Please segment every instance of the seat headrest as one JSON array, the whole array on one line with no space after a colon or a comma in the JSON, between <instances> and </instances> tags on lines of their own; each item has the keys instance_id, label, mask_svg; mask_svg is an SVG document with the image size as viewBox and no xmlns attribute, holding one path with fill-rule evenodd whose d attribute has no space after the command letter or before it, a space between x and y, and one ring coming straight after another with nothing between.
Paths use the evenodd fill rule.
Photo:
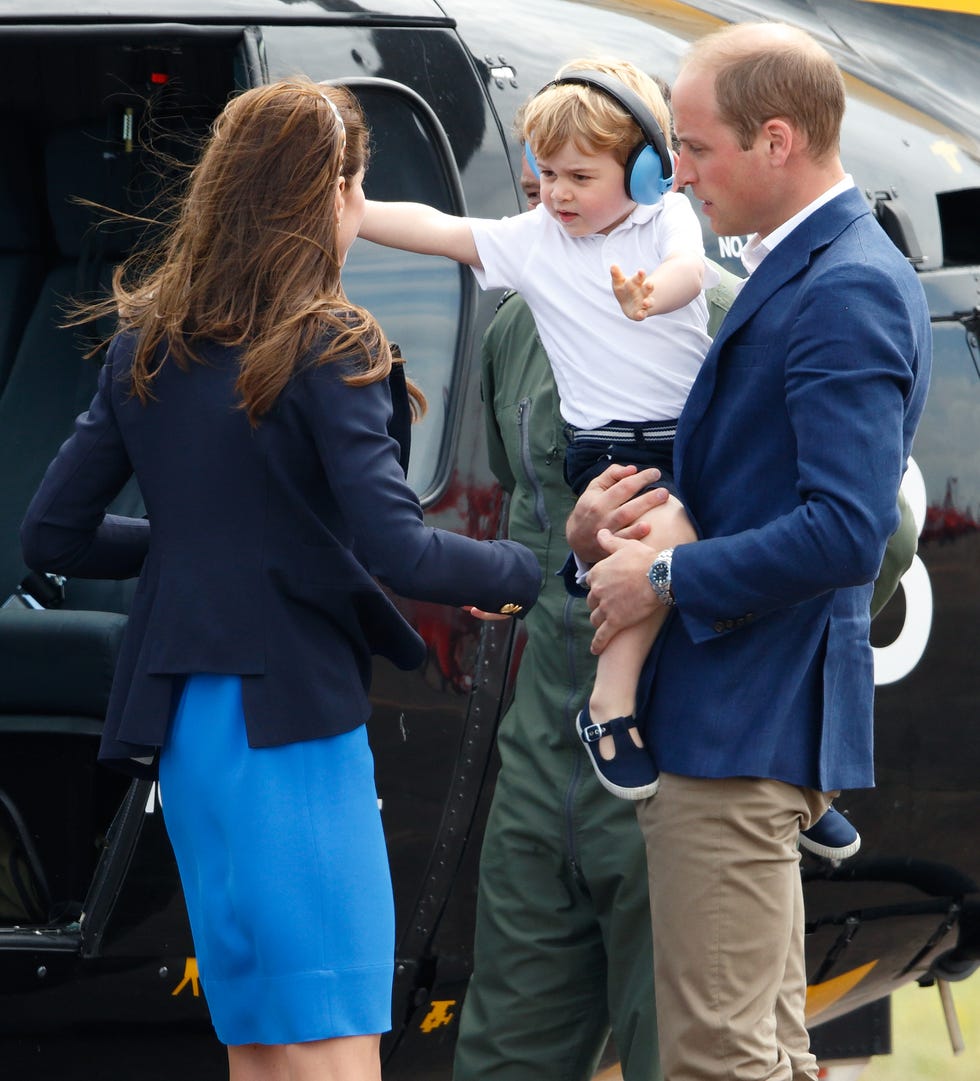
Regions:
<instances>
[{"instance_id":1,"label":"seat headrest","mask_svg":"<svg viewBox=\"0 0 980 1081\"><path fill-rule=\"evenodd\" d=\"M141 210L141 201L136 193L139 174L139 147L132 142L128 145L120 138L107 135L105 123L97 123L55 131L48 138L45 150L46 181L48 208L58 249L64 257L77 258L92 240L93 230L98 229L98 241L106 255L120 255L126 252L141 231L141 226L112 220L113 212ZM110 209L106 210L77 203L80 197Z\"/></svg>"},{"instance_id":2,"label":"seat headrest","mask_svg":"<svg viewBox=\"0 0 980 1081\"><path fill-rule=\"evenodd\" d=\"M30 155L25 144L8 133L4 139L5 149L0 161L0 251L11 252L29 251L39 249L41 242L41 215L37 200L35 184Z\"/></svg>"}]
</instances>

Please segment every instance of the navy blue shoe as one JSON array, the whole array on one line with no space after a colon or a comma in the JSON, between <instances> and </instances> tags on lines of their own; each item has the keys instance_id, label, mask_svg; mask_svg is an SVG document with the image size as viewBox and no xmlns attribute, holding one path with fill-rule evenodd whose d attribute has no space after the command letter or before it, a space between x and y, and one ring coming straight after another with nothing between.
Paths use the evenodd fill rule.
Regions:
<instances>
[{"instance_id":1,"label":"navy blue shoe","mask_svg":"<svg viewBox=\"0 0 980 1081\"><path fill-rule=\"evenodd\" d=\"M857 853L861 844L860 836L855 828L845 816L831 806L821 818L807 830L800 833L799 842L801 847L818 856L833 860L842 860Z\"/></svg>"},{"instance_id":2,"label":"navy blue shoe","mask_svg":"<svg viewBox=\"0 0 980 1081\"><path fill-rule=\"evenodd\" d=\"M621 799L638 800L654 796L659 784L659 772L651 756L645 747L638 747L628 732L637 725L633 716L619 717L603 723L592 723L587 706L578 715L576 723L579 734L589 754L595 773L603 787ZM613 736L615 756L607 760L599 753L599 740L606 735Z\"/></svg>"}]
</instances>

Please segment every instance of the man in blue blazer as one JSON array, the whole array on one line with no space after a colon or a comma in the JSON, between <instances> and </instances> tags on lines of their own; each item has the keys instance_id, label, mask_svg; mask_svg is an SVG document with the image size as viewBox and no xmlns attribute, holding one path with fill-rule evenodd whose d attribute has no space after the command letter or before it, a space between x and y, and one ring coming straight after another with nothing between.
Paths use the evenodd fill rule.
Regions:
<instances>
[{"instance_id":1,"label":"man in blue blazer","mask_svg":"<svg viewBox=\"0 0 980 1081\"><path fill-rule=\"evenodd\" d=\"M676 608L647 665L646 738L662 771L659 794L637 806L648 852L661 1054L666 1081L816 1079L804 1021L803 900L798 866L797 835L821 815L838 789L872 785L872 655L868 638L870 597L887 539L897 526L896 496L926 395L931 361L930 314L915 274L875 220L837 156L845 86L832 58L805 33L779 24L740 24L709 35L688 53L672 93L680 149L676 183L690 188L719 235L751 235L743 259L750 274L704 362L678 425L675 458L677 487L699 535L694 542L665 513L655 549L596 529L623 526L631 512L620 504L648 478L612 471L585 494L569 522L569 541L582 559L598 562L588 574L597 652L620 627L646 617L658 603Z\"/></svg>"}]
</instances>

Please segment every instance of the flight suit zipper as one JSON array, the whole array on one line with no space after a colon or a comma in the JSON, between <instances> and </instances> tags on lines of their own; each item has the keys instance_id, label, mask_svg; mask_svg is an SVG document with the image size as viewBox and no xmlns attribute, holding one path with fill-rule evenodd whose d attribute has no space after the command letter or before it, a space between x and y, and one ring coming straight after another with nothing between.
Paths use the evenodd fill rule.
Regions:
<instances>
[{"instance_id":1,"label":"flight suit zipper","mask_svg":"<svg viewBox=\"0 0 980 1081\"><path fill-rule=\"evenodd\" d=\"M546 506L544 493L534 466L531 448L530 419L532 401L528 398L524 398L518 403L517 419L520 459L525 478L533 494L534 517L539 529L543 531L549 528L550 522Z\"/></svg>"},{"instance_id":2,"label":"flight suit zipper","mask_svg":"<svg viewBox=\"0 0 980 1081\"><path fill-rule=\"evenodd\" d=\"M568 689L562 708L565 735L573 741L573 766L566 789L564 803L564 820L569 867L575 881L580 888L585 889L586 883L578 858L574 810L576 797L582 780L582 772L585 765L585 753L578 745L579 741L575 724L577 713L575 704L579 696L580 677L577 670L573 616L575 598L569 595L565 599L562 615L563 635L565 643L566 661L569 678Z\"/></svg>"}]
</instances>

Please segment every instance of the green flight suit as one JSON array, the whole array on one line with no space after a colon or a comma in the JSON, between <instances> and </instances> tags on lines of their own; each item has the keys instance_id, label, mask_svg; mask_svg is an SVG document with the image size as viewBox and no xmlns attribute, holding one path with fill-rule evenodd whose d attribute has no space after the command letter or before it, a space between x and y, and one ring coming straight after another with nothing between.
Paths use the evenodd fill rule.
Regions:
<instances>
[{"instance_id":1,"label":"green flight suit","mask_svg":"<svg viewBox=\"0 0 980 1081\"><path fill-rule=\"evenodd\" d=\"M521 660L514 699L501 724L497 742L501 765L481 857L474 972L462 1013L455 1063L454 1081L582 1081L591 1078L611 1029L626 1081L656 1081L661 1078L656 1031L645 851L632 804L615 799L598 783L574 729L575 716L589 697L596 663L589 650L592 632L585 600L570 597L557 573L568 553L563 527L575 499L563 478L563 423L551 370L528 307L513 295L500 307L483 343L483 386L491 466L510 496L509 536L530 546L542 564L544 586L536 604L526 617L527 643ZM713 318L718 322L734 297L730 276L714 297Z\"/></svg>"},{"instance_id":2,"label":"green flight suit","mask_svg":"<svg viewBox=\"0 0 980 1081\"><path fill-rule=\"evenodd\" d=\"M570 597L558 572L568 553L563 528L575 498L563 478L563 426L550 367L525 301L513 295L500 308L483 341L483 383L492 467L510 496L509 536L531 547L542 564L544 588L525 620L527 636L512 703L502 721L497 739L501 764L481 856L473 973L461 1015L454 1070L454 1081L586 1081L593 1076L611 1027L627 1081L655 1081L661 1077L656 1030L645 850L632 804L616 799L600 786L574 729L575 718L590 693L596 662L589 650L592 632L584 599Z\"/></svg>"},{"instance_id":3,"label":"green flight suit","mask_svg":"<svg viewBox=\"0 0 980 1081\"><path fill-rule=\"evenodd\" d=\"M525 301L511 293L501 305L483 340L482 377L491 467L510 496L509 536L533 549L541 564L544 584L538 600L525 619L527 637L512 702L501 723L497 741L501 764L481 854L472 976L462 1012L455 1056L454 1081L585 1081L592 1077L611 1030L625 1081L659 1081L662 1077L658 1053L645 850L632 803L613 798L597 781L573 724L592 687L596 659L588 652L592 634L585 599L569 596L558 573L568 553L563 527L575 499L563 478L564 427L551 369ZM710 293L709 332L713 334L734 298L736 277L719 268L723 282ZM907 564L904 550L876 601L894 589ZM908 521L898 530L908 547Z\"/></svg>"}]
</instances>

